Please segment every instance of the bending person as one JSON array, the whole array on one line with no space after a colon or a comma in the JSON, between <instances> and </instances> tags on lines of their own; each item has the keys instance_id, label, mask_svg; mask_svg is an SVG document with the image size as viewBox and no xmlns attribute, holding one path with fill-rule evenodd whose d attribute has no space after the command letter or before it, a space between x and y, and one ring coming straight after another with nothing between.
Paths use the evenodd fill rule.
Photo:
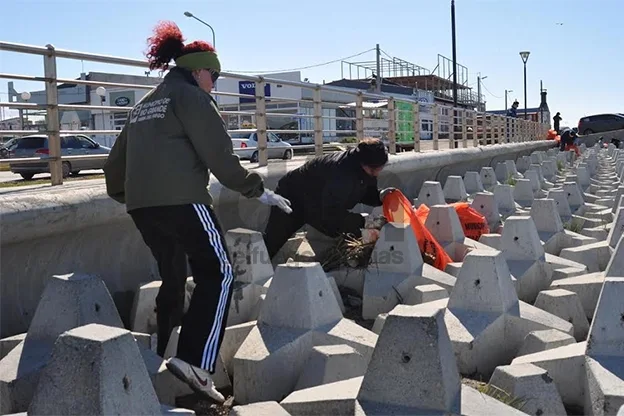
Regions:
<instances>
[{"instance_id":1,"label":"bending person","mask_svg":"<svg viewBox=\"0 0 624 416\"><path fill-rule=\"evenodd\" d=\"M300 167L289 172L279 180L276 192L292 202L293 213L288 215L272 207L265 231L264 238L271 260L292 235L306 223L329 237L336 237L342 234L349 234L358 237L362 237L361 229L365 228L365 220L363 216L349 211L360 203L371 206L381 206L383 198L392 187L380 192L377 183L377 178L388 161L388 154L383 142L377 139L365 139L359 143L357 147L341 152L337 152L313 158Z\"/></svg>"},{"instance_id":2,"label":"bending person","mask_svg":"<svg viewBox=\"0 0 624 416\"><path fill-rule=\"evenodd\" d=\"M153 37L148 39L150 69L167 70L170 60L175 60L176 66L169 71L161 84L147 94L131 111L125 126L114 144L104 169L108 194L117 201L126 204L127 210L157 262L162 284L156 300L158 331L158 353L163 356L172 328L181 324L177 355L166 362L169 370L194 390L218 401L225 398L217 391L211 378L214 371L226 324L232 290L233 271L221 228L211 206L212 198L208 190L210 173L214 174L223 186L290 213L289 201L264 188L262 177L242 167L215 101L210 93L222 67L213 46L203 41L197 41L184 45L180 29L173 22L162 22L156 28ZM183 316L185 282L187 276L186 259L187 255L196 285L187 313Z\"/></svg>"}]
</instances>

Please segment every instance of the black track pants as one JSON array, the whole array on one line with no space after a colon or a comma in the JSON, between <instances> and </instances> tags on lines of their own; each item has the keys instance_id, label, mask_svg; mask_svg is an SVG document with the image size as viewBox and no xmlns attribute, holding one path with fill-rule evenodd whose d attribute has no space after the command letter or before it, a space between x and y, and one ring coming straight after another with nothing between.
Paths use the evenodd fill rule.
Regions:
<instances>
[{"instance_id":1,"label":"black track pants","mask_svg":"<svg viewBox=\"0 0 624 416\"><path fill-rule=\"evenodd\" d=\"M163 353L167 342L160 342L161 334L167 340L172 329L181 322L182 326L177 351L177 358L208 371L214 373L220 347L225 329L232 291L233 271L221 229L211 208L200 204L143 208L129 212L147 245L157 261L162 281L162 285L156 301L159 342L159 355ZM188 258L196 286L187 312L182 318L186 278L186 256Z\"/></svg>"}]
</instances>

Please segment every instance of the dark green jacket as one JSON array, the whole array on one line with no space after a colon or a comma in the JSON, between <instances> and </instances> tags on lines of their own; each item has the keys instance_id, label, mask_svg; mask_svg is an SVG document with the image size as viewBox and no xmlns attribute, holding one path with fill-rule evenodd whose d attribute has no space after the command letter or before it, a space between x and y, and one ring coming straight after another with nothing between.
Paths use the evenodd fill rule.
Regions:
<instances>
[{"instance_id":1,"label":"dark green jacket","mask_svg":"<svg viewBox=\"0 0 624 416\"><path fill-rule=\"evenodd\" d=\"M210 173L214 174L223 186L238 192L249 198L259 197L264 191L262 178L241 166L239 158L234 153L231 139L213 97L199 88L189 72L178 68L173 68L165 77L162 83L144 97L131 111L125 126L114 144L104 168L108 195L120 203L125 203L129 212L137 208L198 203L212 205L212 198L208 190Z\"/></svg>"}]
</instances>

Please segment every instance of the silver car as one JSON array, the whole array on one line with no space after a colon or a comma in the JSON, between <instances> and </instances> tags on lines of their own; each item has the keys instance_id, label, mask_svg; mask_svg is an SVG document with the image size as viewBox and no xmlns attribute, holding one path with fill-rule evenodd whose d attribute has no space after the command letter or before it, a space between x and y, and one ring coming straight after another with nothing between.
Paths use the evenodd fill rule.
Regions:
<instances>
[{"instance_id":1,"label":"silver car","mask_svg":"<svg viewBox=\"0 0 624 416\"><path fill-rule=\"evenodd\" d=\"M61 135L61 156L102 155L108 155L111 149L101 145L84 135ZM48 157L49 153L49 145L47 135L36 135L24 136L17 141L17 145L13 148L11 158L17 158ZM63 177L66 178L71 174L76 175L82 170L91 170L102 169L106 161L106 158L90 158L92 159L74 160L66 160L62 162L62 167ZM49 165L47 162L25 163L14 163L10 163L10 168L13 173L20 174L24 179L29 180L33 178L35 174L45 173L49 173Z\"/></svg>"},{"instance_id":2,"label":"silver car","mask_svg":"<svg viewBox=\"0 0 624 416\"><path fill-rule=\"evenodd\" d=\"M236 131L230 133L235 151L235 154L238 155L241 160L249 160L253 163L258 162L258 141L256 132L242 131L240 132ZM268 131L267 136L267 151L269 159L281 158L282 159L292 159L293 155L293 149L291 144L283 141L276 135ZM250 150L244 150L248 148Z\"/></svg>"}]
</instances>

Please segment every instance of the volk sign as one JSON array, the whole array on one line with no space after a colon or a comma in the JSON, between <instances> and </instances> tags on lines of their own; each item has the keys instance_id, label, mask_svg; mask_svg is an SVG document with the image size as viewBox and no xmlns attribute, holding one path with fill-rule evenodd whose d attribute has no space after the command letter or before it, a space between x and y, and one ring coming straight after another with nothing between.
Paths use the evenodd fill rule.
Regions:
<instances>
[{"instance_id":1,"label":"volk sign","mask_svg":"<svg viewBox=\"0 0 624 416\"><path fill-rule=\"evenodd\" d=\"M252 97L239 97L239 103L254 103L256 99L252 96L255 96L255 82L251 81L239 81L239 93L242 94L251 95ZM265 84L265 97L270 97L271 93L270 84Z\"/></svg>"}]
</instances>

